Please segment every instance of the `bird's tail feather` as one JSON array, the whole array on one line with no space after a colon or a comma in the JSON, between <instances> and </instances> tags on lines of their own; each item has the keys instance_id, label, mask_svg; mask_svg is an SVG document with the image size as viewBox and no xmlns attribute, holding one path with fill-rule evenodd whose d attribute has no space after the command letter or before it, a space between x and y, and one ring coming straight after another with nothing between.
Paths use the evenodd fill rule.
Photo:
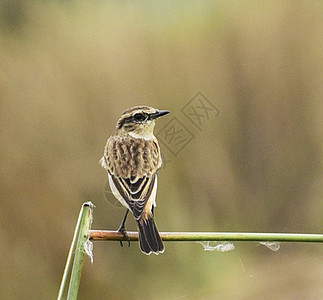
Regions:
<instances>
[{"instance_id":1,"label":"bird's tail feather","mask_svg":"<svg viewBox=\"0 0 323 300\"><path fill-rule=\"evenodd\" d=\"M138 236L140 248L142 252L148 255L152 253L156 254L163 253L164 251L164 247L163 243L161 239L155 223L152 216L148 216L148 218L146 219L142 218L137 221L139 238Z\"/></svg>"}]
</instances>

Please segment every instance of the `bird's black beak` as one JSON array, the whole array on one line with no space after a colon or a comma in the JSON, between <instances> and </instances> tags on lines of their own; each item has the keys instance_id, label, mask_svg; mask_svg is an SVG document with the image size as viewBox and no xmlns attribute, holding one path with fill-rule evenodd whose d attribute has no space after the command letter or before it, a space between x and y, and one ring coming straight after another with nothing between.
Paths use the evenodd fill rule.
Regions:
<instances>
[{"instance_id":1,"label":"bird's black beak","mask_svg":"<svg viewBox=\"0 0 323 300\"><path fill-rule=\"evenodd\" d=\"M165 115L169 113L169 111L165 110L157 110L155 113L151 114L150 113L150 118L153 119L155 119Z\"/></svg>"}]
</instances>

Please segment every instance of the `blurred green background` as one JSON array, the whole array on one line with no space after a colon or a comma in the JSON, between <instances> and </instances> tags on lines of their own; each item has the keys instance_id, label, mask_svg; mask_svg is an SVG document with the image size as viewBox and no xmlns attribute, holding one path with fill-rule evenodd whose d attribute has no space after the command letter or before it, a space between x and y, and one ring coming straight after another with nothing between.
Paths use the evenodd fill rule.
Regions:
<instances>
[{"instance_id":1,"label":"blurred green background","mask_svg":"<svg viewBox=\"0 0 323 300\"><path fill-rule=\"evenodd\" d=\"M196 137L175 156L162 144L161 149L169 162L159 173L156 219L160 231L243 231L323 233L322 119L323 107L323 6L321 1L180 1L174 2L78 1L39 1L9 0L0 2L0 180L1 203L0 216L0 299L52 299L56 297L81 203L90 200L95 204L93 229L117 229L125 210L112 205L113 195L104 196L106 175L99 163L106 140L113 131L119 115L130 106L142 104L169 110L173 113L157 122L156 133L175 116ZM255 243L235 243L236 249L227 253L205 252L199 243L167 243L164 255L146 257L140 252L137 243L122 249L117 242L95 242L94 247L94 265L86 258L78 299L323 299L323 245L307 244L284 244L277 253ZM200 131L180 111L200 90L220 112L219 116L211 115ZM136 229L130 217L127 223L128 229Z\"/></svg>"}]
</instances>

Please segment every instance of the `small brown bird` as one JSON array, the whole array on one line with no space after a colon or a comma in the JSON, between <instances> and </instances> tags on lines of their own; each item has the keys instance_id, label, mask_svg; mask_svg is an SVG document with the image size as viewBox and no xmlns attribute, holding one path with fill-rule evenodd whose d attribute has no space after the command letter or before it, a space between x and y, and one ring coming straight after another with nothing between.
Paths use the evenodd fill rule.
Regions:
<instances>
[{"instance_id":1,"label":"small brown bird","mask_svg":"<svg viewBox=\"0 0 323 300\"><path fill-rule=\"evenodd\" d=\"M164 247L155 223L153 217L153 211L156 204L157 178L157 170L161 167L162 163L159 144L153 133L156 119L169 113L167 110L158 110L148 106L136 106L124 111L117 123L115 133L108 139L101 162L108 174L108 179L111 190L114 195L127 209L118 231L122 232L127 239L129 240L125 227L125 223L129 210L133 213L133 215L137 222L140 248L142 252L148 255L152 253L157 254L164 252Z\"/></svg>"}]
</instances>

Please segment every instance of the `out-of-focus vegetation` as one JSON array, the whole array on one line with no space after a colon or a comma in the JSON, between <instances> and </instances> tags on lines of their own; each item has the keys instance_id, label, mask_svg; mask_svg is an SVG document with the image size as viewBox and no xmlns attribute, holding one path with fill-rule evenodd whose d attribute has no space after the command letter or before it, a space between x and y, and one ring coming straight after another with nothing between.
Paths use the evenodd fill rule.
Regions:
<instances>
[{"instance_id":1,"label":"out-of-focus vegetation","mask_svg":"<svg viewBox=\"0 0 323 300\"><path fill-rule=\"evenodd\" d=\"M56 297L81 203L90 200L96 205L93 228L115 229L119 226L124 210L111 205L113 197L104 198L105 173L98 163L106 141L122 111L133 105L144 104L170 110L172 114L160 120L155 129L163 128L172 117L177 117L196 137L176 156L161 145L166 158L171 161L159 174L156 219L160 231L206 231L323 232L322 138L323 8L321 1L239 1L192 1L143 3L111 1L43 1L8 0L0 2L0 166L0 246L1 252L0 299L52 299ZM226 253L203 252L202 246L196 243L167 243L164 255L146 257L140 252L136 243L122 249L117 242L97 242L94 246L94 265L85 262L78 299L319 299L323 297L322 245L285 245L276 253L254 243L236 244L236 250ZM205 123L199 131L181 114L181 109L200 90L219 110L221 114ZM130 217L126 227L136 229Z\"/></svg>"}]
</instances>

